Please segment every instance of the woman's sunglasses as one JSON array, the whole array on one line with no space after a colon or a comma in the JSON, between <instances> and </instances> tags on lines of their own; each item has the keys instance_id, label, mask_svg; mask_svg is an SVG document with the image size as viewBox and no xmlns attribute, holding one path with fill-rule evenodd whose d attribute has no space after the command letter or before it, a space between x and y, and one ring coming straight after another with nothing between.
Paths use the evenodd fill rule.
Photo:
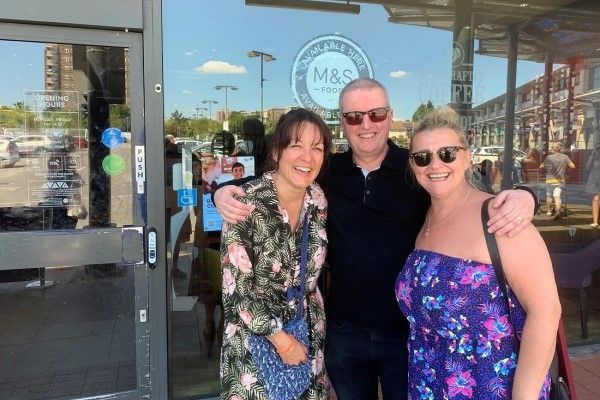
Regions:
<instances>
[{"instance_id":1,"label":"woman's sunglasses","mask_svg":"<svg viewBox=\"0 0 600 400\"><path fill-rule=\"evenodd\" d=\"M357 125L361 123L363 119L364 115L368 115L370 120L375 123L380 122L386 119L389 111L389 107L380 107L365 112L359 111L354 111L343 113L342 114L345 120L348 125Z\"/></svg>"},{"instance_id":2,"label":"woman's sunglasses","mask_svg":"<svg viewBox=\"0 0 600 400\"><path fill-rule=\"evenodd\" d=\"M435 152L441 161L447 164L454 162L456 160L458 151L461 150L466 150L466 148L461 146L446 146L440 148ZM424 167L428 166L431 162L433 158L433 152L428 150L426 151L422 151L411 153L410 156L416 165L420 167Z\"/></svg>"}]
</instances>

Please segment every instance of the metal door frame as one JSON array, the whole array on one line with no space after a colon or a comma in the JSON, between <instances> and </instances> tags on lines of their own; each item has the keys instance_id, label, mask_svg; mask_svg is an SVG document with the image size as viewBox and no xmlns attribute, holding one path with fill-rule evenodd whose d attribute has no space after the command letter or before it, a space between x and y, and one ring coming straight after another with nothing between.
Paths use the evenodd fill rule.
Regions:
<instances>
[{"instance_id":1,"label":"metal door frame","mask_svg":"<svg viewBox=\"0 0 600 400\"><path fill-rule=\"evenodd\" d=\"M131 115L132 142L131 163L134 230L142 230L142 246L145 246L145 228L152 226L158 230L158 264L156 270L149 270L144 257L135 264L135 297L137 390L93 397L107 399L167 398L167 365L165 264L164 247L161 238L164 231L164 215L159 211L164 209L164 172L162 163L146 163L146 182L144 194L138 195L135 188L135 146L144 146L146 160L162 159L163 116L162 77L162 48L160 22L160 1L144 4L144 20L151 24L158 18L159 29L147 29L144 33L112 30L102 30L0 22L0 40L28 42L56 43L124 47L129 48ZM23 249L4 256L1 269L8 269L68 265L83 265L97 263L123 262L122 252L124 227L49 231L0 232L0 248ZM66 256L48 257L42 250L57 243L76 243L78 250ZM147 310L147 323L140 322L140 310Z\"/></svg>"}]
</instances>

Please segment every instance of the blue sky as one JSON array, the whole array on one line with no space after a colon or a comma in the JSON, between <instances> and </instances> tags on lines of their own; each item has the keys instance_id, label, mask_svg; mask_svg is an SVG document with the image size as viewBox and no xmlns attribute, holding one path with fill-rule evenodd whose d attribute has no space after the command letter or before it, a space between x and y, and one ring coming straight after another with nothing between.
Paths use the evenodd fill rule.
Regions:
<instances>
[{"instance_id":1,"label":"blue sky","mask_svg":"<svg viewBox=\"0 0 600 400\"><path fill-rule=\"evenodd\" d=\"M201 100L214 100L220 102L211 109L213 119L217 110L225 107L225 92L213 89L217 85L236 85L238 90L228 92L228 109L233 110L260 110L260 63L258 58L249 58L246 53L251 49L270 53L278 60L264 64L264 109L296 105L290 85L290 74L293 60L304 44L315 37L327 34L340 34L356 42L368 56L372 64L375 77L387 87L396 118L409 118L420 103L430 100L436 105L448 104L450 89L450 54L452 34L446 31L389 23L383 6L361 4L361 13L356 15L246 6L243 0L211 1L185 0L163 1L163 24L165 117L177 109L189 116L195 115L197 106L208 107ZM0 104L10 104L23 99L22 93L26 89L39 90L43 88L43 44L0 42L0 53L3 61L0 67ZM506 78L506 59L475 56L475 102L485 101L505 92ZM543 64L518 62L517 84L522 84L543 72ZM200 110L205 116L209 111ZM390 77L393 72L398 78Z\"/></svg>"},{"instance_id":2,"label":"blue sky","mask_svg":"<svg viewBox=\"0 0 600 400\"><path fill-rule=\"evenodd\" d=\"M257 50L273 54L277 61L264 64L264 108L296 105L290 86L290 73L293 59L305 43L317 36L328 34L340 34L355 41L370 58L376 78L388 88L396 118L409 118L420 103L429 100L438 106L449 102L451 32L391 23L387 22L387 14L382 6L362 4L360 15L353 15L246 6L242 0L207 3L189 0L163 2L164 39L165 113L169 114L176 108L188 115L194 115L196 103L206 99L220 101L212 110L213 118L216 109L225 107L225 93L214 89L214 85L236 85L239 89L228 93L228 108L232 110L256 110L260 108L260 63L258 58L247 58L248 50ZM506 84L506 60L499 58L475 56L475 89L479 102L488 100L504 92ZM519 62L518 85L543 72L543 64ZM223 74L201 72L196 69L204 65L222 65L213 62L224 62L235 73ZM401 78L389 77L395 71Z\"/></svg>"}]
</instances>

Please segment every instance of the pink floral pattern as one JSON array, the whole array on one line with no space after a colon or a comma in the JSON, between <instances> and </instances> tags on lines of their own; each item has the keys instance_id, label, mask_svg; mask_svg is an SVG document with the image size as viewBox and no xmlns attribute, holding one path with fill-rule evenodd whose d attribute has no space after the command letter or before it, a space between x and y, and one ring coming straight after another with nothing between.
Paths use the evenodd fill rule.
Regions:
<instances>
[{"instance_id":1,"label":"pink floral pattern","mask_svg":"<svg viewBox=\"0 0 600 400\"><path fill-rule=\"evenodd\" d=\"M293 318L297 305L295 301L285 301L288 288L299 284L300 244L302 225L293 233L288 223L289 219L287 211L278 204L271 173L267 173L262 177L243 186L246 194L242 201L252 204L256 207L247 220L234 225L225 224L222 233L222 246L223 300L225 327L221 356L221 399L267 400L247 345L248 334L269 335L281 330L282 326ZM325 226L327 213L325 196L319 186L315 184L307 189L301 214L301 222L305 213L309 213L309 243L307 280L308 290L305 306L308 311L311 343L309 351L314 361L312 367L314 378L310 388L302 395L300 400L329 400L329 383L324 366L323 354L325 335L325 316L323 300L317 286L317 279L326 257L327 239Z\"/></svg>"}]
</instances>

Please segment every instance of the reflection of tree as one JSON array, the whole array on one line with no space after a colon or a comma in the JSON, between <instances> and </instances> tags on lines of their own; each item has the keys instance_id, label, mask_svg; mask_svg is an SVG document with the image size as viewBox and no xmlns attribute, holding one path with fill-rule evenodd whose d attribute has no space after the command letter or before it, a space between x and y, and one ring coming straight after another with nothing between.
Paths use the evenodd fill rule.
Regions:
<instances>
[{"instance_id":1,"label":"reflection of tree","mask_svg":"<svg viewBox=\"0 0 600 400\"><path fill-rule=\"evenodd\" d=\"M412 119L412 121L420 121L424 116L426 114L430 111L434 109L434 107L430 100L426 102L428 103L424 104L420 104L417 109L413 114Z\"/></svg>"},{"instance_id":2,"label":"reflection of tree","mask_svg":"<svg viewBox=\"0 0 600 400\"><path fill-rule=\"evenodd\" d=\"M197 138L201 140L209 140L212 136L212 132L222 129L221 123L204 117L200 118L186 118L180 111L176 110L165 121L165 133L170 134L176 137L186 137Z\"/></svg>"},{"instance_id":3,"label":"reflection of tree","mask_svg":"<svg viewBox=\"0 0 600 400\"><path fill-rule=\"evenodd\" d=\"M129 131L130 109L127 105L123 104L110 104L110 115L109 119L112 127L118 128L122 131Z\"/></svg>"},{"instance_id":4,"label":"reflection of tree","mask_svg":"<svg viewBox=\"0 0 600 400\"><path fill-rule=\"evenodd\" d=\"M23 102L17 102L10 106L0 106L0 128L22 128L26 126L31 126L33 119L33 115L29 111L29 107L25 106Z\"/></svg>"}]
</instances>

